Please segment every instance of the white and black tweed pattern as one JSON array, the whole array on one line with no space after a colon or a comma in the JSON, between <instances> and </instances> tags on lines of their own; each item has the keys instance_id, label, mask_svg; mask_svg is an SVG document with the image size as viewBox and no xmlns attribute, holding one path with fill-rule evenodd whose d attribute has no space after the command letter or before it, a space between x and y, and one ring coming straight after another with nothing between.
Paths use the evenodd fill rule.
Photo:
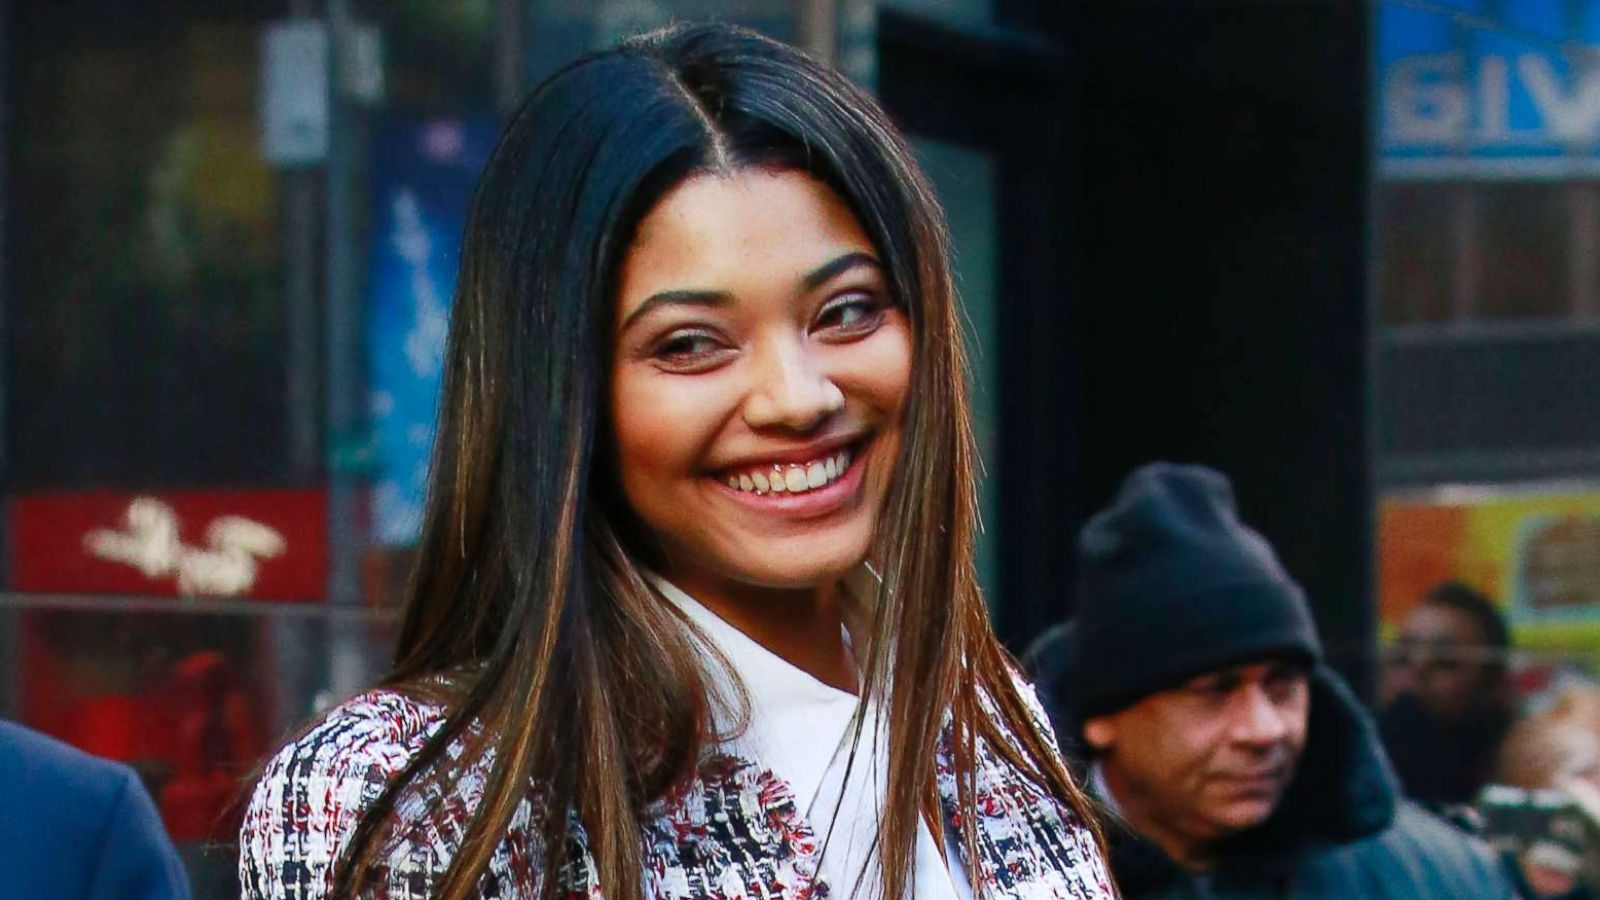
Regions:
<instances>
[{"instance_id":1,"label":"white and black tweed pattern","mask_svg":"<svg viewBox=\"0 0 1600 900\"><path fill-rule=\"evenodd\" d=\"M375 690L341 705L271 759L254 791L241 831L239 882L248 900L323 900L329 890L333 865L364 811L445 720L442 707L388 690ZM830 895L829 886L818 877L816 834L799 812L790 786L754 761L713 753L686 790L659 803L660 814L644 828L646 895L665 900L819 900ZM980 744L976 783L980 860L963 860L978 897L1024 900L1087 900L1114 897L1105 865L1087 829L1076 818L1016 775L998 756ZM481 798L488 759L466 771L447 798L435 788L409 793L397 810L402 835L381 858L367 896L389 900L425 900L453 857L471 813ZM508 900L535 895L540 845L530 826L537 798L529 791L477 887L483 900ZM577 828L573 861L561 876L568 898L596 900L604 896ZM938 747L938 782L948 816L955 822L955 784L948 739Z\"/></svg>"}]
</instances>

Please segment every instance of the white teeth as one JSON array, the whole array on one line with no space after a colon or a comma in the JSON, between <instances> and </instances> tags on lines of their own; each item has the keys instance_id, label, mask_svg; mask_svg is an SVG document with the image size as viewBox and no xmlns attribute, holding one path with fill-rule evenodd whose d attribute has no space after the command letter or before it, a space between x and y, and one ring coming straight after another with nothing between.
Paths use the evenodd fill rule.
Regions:
<instances>
[{"instance_id":1,"label":"white teeth","mask_svg":"<svg viewBox=\"0 0 1600 900\"><path fill-rule=\"evenodd\" d=\"M807 467L806 475L810 489L815 489L824 486L829 480L827 475L826 466L822 463L812 463Z\"/></svg>"},{"instance_id":2,"label":"white teeth","mask_svg":"<svg viewBox=\"0 0 1600 900\"><path fill-rule=\"evenodd\" d=\"M845 449L825 458L802 465L790 464L777 464L772 466L770 471L752 471L729 475L727 479L728 485L735 490L760 494L773 493L799 493L823 487L843 476L849 469L852 459L850 451Z\"/></svg>"}]
</instances>

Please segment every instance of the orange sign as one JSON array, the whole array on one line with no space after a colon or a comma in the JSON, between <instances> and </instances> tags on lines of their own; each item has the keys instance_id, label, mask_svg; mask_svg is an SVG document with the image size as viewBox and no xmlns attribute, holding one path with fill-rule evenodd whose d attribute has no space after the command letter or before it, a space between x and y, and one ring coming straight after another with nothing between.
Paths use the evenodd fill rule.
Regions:
<instances>
[{"instance_id":1,"label":"orange sign","mask_svg":"<svg viewBox=\"0 0 1600 900\"><path fill-rule=\"evenodd\" d=\"M1503 607L1520 643L1572 648L1591 647L1600 633L1600 487L1589 485L1528 485L1478 488L1443 488L1426 492L1390 495L1380 503L1378 536L1380 616L1385 625L1394 625L1427 590L1445 580L1460 580L1487 594Z\"/></svg>"}]
</instances>

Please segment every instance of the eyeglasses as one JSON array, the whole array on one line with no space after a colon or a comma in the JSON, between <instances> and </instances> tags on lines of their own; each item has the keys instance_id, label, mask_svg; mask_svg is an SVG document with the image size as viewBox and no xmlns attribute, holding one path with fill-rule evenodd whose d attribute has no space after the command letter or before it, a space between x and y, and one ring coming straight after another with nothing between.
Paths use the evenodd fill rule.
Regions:
<instances>
[{"instance_id":1,"label":"eyeglasses","mask_svg":"<svg viewBox=\"0 0 1600 900\"><path fill-rule=\"evenodd\" d=\"M1384 655L1385 662L1392 667L1412 668L1423 673L1457 673L1467 667L1487 667L1504 661L1504 653L1492 647L1464 645L1451 640L1401 635L1387 648Z\"/></svg>"}]
</instances>

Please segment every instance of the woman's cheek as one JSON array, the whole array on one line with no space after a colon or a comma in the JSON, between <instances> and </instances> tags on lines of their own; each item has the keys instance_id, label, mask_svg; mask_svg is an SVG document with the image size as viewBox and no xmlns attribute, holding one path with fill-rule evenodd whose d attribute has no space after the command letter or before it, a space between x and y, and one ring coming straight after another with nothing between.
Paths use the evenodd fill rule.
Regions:
<instances>
[{"instance_id":1,"label":"woman's cheek","mask_svg":"<svg viewBox=\"0 0 1600 900\"><path fill-rule=\"evenodd\" d=\"M868 398L873 406L896 416L902 411L910 389L912 370L912 344L909 326L902 314L894 313L892 318L860 347L856 357L858 364L853 366L859 391Z\"/></svg>"},{"instance_id":2,"label":"woman's cheek","mask_svg":"<svg viewBox=\"0 0 1600 900\"><path fill-rule=\"evenodd\" d=\"M699 450L708 439L707 431L715 420L718 392L712 389L706 376L670 374L651 369L623 374L616 382L614 413L624 481L647 472L680 471L694 468Z\"/></svg>"}]
</instances>

